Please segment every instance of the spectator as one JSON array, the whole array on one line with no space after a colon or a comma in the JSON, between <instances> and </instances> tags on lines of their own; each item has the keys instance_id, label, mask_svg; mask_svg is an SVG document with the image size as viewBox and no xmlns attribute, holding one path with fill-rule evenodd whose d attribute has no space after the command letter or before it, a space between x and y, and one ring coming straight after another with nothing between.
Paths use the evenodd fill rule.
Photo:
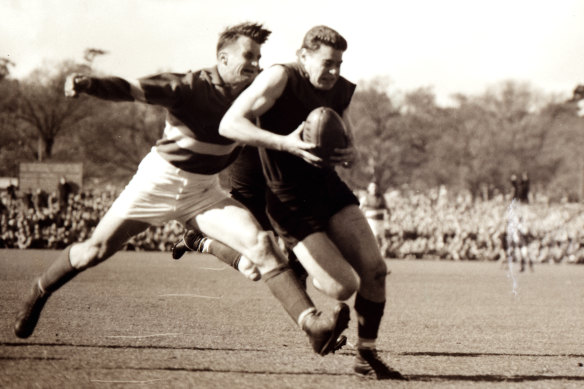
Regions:
<instances>
[{"instance_id":1,"label":"spectator","mask_svg":"<svg viewBox=\"0 0 584 389\"><path fill-rule=\"evenodd\" d=\"M65 176L61 176L59 180L58 187L57 186L58 200L58 204L60 209L62 209L66 207L68 203L70 194L72 193L72 189L70 184L67 181Z\"/></svg>"}]
</instances>

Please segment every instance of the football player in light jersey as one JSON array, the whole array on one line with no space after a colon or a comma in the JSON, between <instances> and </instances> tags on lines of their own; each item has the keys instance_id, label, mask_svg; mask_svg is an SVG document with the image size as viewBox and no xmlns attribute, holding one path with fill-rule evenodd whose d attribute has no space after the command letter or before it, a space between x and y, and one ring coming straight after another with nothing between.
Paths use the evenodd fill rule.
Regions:
<instances>
[{"instance_id":1,"label":"football player in light jersey","mask_svg":"<svg viewBox=\"0 0 584 389\"><path fill-rule=\"evenodd\" d=\"M258 24L244 23L225 30L220 36L217 46L217 66L183 74L165 73L136 80L128 80L117 77L91 77L75 74L68 77L65 86L65 95L75 97L82 93L113 101L136 101L163 106L167 109L166 124L163 136L142 161L135 175L98 225L89 240L68 246L56 260L35 282L17 317L14 330L17 337L26 338L32 334L44 305L51 294L82 271L102 262L119 250L128 239L149 227L175 219L191 229L197 229L237 250L257 268L268 287L292 318L308 336L314 351L323 356L334 350L338 337L348 325L349 306L339 303L331 314L323 314L317 310L290 268L274 240L273 234L264 231L248 210L221 190L218 180L218 173L227 167L237 155L237 143L218 134L220 120L233 101L252 81L259 72L260 49L271 32ZM294 135L286 139L287 147L299 153L306 153L313 145L303 142Z\"/></svg>"},{"instance_id":2,"label":"football player in light jersey","mask_svg":"<svg viewBox=\"0 0 584 389\"><path fill-rule=\"evenodd\" d=\"M237 141L259 147L261 160L268 186L267 213L278 235L286 241L322 292L338 300L345 300L356 294L354 306L358 317L358 331L357 354L353 370L359 375L379 379L405 379L402 375L385 364L377 354L376 341L386 301L385 291L387 268L370 227L360 209L358 200L332 167L323 167L322 160L307 149L289 147L289 138L295 135L299 141L303 122L312 110L321 106L330 107L345 119L355 86L339 74L347 42L339 33L326 26L317 26L308 31L297 54L298 62L272 66L264 70L236 100L224 116L219 129L220 134ZM335 163L352 162L354 147L336 151ZM256 118L260 120L261 128L256 125Z\"/></svg>"},{"instance_id":3,"label":"football player in light jersey","mask_svg":"<svg viewBox=\"0 0 584 389\"><path fill-rule=\"evenodd\" d=\"M381 249L382 253L384 253L386 244L385 233L385 222L388 213L387 206L384 196L380 191L376 182L370 182L367 187L367 191L360 199L360 206L377 240L378 244Z\"/></svg>"}]
</instances>

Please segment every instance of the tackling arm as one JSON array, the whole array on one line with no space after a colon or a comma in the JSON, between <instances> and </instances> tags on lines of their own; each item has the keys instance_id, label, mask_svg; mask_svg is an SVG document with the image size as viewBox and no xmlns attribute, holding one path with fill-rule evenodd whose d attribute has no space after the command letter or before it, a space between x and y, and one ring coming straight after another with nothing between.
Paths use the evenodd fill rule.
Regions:
<instances>
[{"instance_id":1,"label":"tackling arm","mask_svg":"<svg viewBox=\"0 0 584 389\"><path fill-rule=\"evenodd\" d=\"M146 102L143 90L138 80L125 79L118 77L92 77L76 73L68 75L65 83L64 90L65 96L75 98L79 96L79 94L84 93L100 98L113 101L137 101Z\"/></svg>"}]
</instances>

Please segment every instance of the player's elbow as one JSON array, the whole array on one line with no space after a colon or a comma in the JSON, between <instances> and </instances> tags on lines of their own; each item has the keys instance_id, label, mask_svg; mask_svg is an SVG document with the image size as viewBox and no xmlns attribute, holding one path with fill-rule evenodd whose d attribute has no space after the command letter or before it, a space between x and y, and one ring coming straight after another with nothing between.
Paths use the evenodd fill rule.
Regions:
<instances>
[{"instance_id":1,"label":"player's elbow","mask_svg":"<svg viewBox=\"0 0 584 389\"><path fill-rule=\"evenodd\" d=\"M230 139L237 140L237 121L234 115L227 112L221 121L219 127L219 133L220 135Z\"/></svg>"}]
</instances>

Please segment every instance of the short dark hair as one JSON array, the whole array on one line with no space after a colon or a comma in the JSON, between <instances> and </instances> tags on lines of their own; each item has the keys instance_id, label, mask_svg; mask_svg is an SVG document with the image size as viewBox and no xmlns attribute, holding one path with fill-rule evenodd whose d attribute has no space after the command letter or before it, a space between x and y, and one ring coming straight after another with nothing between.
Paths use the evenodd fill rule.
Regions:
<instances>
[{"instance_id":1,"label":"short dark hair","mask_svg":"<svg viewBox=\"0 0 584 389\"><path fill-rule=\"evenodd\" d=\"M343 36L333 29L323 25L312 27L305 35L302 44L302 48L313 51L319 49L322 44L333 48L337 50L345 51L348 47L347 42Z\"/></svg>"},{"instance_id":2,"label":"short dark hair","mask_svg":"<svg viewBox=\"0 0 584 389\"><path fill-rule=\"evenodd\" d=\"M240 24L228 27L221 33L217 45L217 54L224 47L236 40L240 36L245 36L250 38L259 44L265 43L271 33L271 31L263 27L263 25L258 23L245 22Z\"/></svg>"}]
</instances>

